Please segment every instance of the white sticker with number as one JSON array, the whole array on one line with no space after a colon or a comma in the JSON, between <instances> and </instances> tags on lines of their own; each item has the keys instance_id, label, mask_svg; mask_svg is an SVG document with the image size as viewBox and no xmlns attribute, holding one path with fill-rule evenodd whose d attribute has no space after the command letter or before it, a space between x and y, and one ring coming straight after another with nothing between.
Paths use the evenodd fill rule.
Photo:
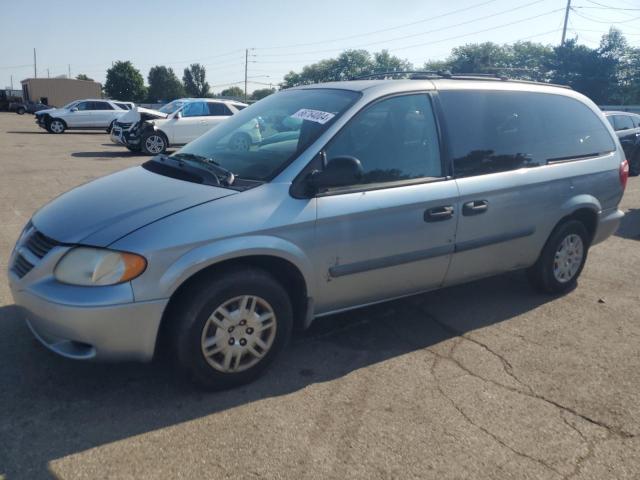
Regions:
<instances>
[{"instance_id":1,"label":"white sticker with number","mask_svg":"<svg viewBox=\"0 0 640 480\"><path fill-rule=\"evenodd\" d=\"M317 110L309 109L301 109L294 113L291 117L293 118L310 121L321 124L324 124L331 120L335 115L331 113Z\"/></svg>"}]
</instances>

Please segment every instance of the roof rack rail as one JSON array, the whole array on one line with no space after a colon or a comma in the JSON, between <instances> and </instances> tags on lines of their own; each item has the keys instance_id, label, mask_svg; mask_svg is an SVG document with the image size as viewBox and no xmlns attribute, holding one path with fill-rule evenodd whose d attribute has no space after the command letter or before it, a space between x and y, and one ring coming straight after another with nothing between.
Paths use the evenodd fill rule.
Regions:
<instances>
[{"instance_id":1,"label":"roof rack rail","mask_svg":"<svg viewBox=\"0 0 640 480\"><path fill-rule=\"evenodd\" d=\"M571 89L570 86L530 80L513 79L497 72L491 73L452 73L448 71L439 71L425 70L423 71L389 71L373 73L359 76L349 79L352 80L380 79L382 80L393 79L441 79L464 80L490 80L530 84L543 85Z\"/></svg>"}]
</instances>

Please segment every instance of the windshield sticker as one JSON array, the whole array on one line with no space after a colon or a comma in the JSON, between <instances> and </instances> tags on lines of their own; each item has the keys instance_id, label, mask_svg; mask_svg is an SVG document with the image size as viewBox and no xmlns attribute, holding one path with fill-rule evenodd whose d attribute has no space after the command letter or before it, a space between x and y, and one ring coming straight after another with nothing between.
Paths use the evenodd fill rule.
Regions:
<instances>
[{"instance_id":1,"label":"windshield sticker","mask_svg":"<svg viewBox=\"0 0 640 480\"><path fill-rule=\"evenodd\" d=\"M317 110L309 109L300 109L295 113L290 116L293 118L310 121L321 124L324 124L331 120L335 115L331 113Z\"/></svg>"}]
</instances>

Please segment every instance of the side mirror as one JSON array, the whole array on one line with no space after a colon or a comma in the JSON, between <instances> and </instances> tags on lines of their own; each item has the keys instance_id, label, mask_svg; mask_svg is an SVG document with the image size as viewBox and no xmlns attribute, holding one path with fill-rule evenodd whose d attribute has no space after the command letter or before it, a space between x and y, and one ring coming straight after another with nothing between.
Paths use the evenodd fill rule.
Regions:
<instances>
[{"instance_id":1,"label":"side mirror","mask_svg":"<svg viewBox=\"0 0 640 480\"><path fill-rule=\"evenodd\" d=\"M179 111L174 115L174 119L177 120L181 118L182 118L182 114L181 111Z\"/></svg>"},{"instance_id":2,"label":"side mirror","mask_svg":"<svg viewBox=\"0 0 640 480\"><path fill-rule=\"evenodd\" d=\"M350 156L342 156L330 159L323 170L313 172L308 179L308 184L313 193L329 188L347 186L357 184L361 179L363 175L363 169L361 163L357 158Z\"/></svg>"},{"instance_id":3,"label":"side mirror","mask_svg":"<svg viewBox=\"0 0 640 480\"><path fill-rule=\"evenodd\" d=\"M77 107L73 107L69 110L72 112L77 112L78 110L78 108Z\"/></svg>"}]
</instances>

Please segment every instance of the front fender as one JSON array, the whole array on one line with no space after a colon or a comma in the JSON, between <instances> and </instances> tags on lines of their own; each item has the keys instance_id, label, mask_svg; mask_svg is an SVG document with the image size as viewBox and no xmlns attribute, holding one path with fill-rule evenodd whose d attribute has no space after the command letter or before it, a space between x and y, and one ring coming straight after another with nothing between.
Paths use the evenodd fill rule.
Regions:
<instances>
[{"instance_id":1,"label":"front fender","mask_svg":"<svg viewBox=\"0 0 640 480\"><path fill-rule=\"evenodd\" d=\"M159 280L159 287L165 298L170 296L189 278L203 269L226 260L235 259L257 255L274 256L288 261L297 267L305 280L308 296L313 297L315 286L312 265L308 258L299 247L287 240L277 237L265 235L252 235L254 236L237 237L216 241L196 248L179 257L165 272Z\"/></svg>"}]
</instances>

